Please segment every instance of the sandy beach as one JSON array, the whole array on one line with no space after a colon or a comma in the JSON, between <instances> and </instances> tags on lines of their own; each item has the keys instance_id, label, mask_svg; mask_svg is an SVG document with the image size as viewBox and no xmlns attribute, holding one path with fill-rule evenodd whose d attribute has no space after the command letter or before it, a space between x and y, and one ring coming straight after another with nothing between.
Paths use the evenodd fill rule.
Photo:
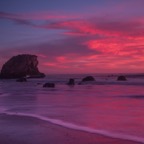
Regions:
<instances>
[{"instance_id":1,"label":"sandy beach","mask_svg":"<svg viewBox=\"0 0 144 144\"><path fill-rule=\"evenodd\" d=\"M16 143L23 144L139 144L141 143L126 140L116 139L97 134L92 134L85 132L70 129L59 126L34 118L22 116L9 116L1 113L0 118L0 144L12 144Z\"/></svg>"}]
</instances>

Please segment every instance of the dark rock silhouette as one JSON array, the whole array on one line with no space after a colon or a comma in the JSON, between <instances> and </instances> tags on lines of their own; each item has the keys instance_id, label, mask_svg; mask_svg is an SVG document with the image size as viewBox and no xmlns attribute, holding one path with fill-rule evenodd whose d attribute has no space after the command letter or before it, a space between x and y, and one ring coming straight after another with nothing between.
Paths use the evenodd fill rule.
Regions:
<instances>
[{"instance_id":1,"label":"dark rock silhouette","mask_svg":"<svg viewBox=\"0 0 144 144\"><path fill-rule=\"evenodd\" d=\"M70 80L69 78L69 82L66 84L71 85L75 85L75 80L71 78Z\"/></svg>"},{"instance_id":2,"label":"dark rock silhouette","mask_svg":"<svg viewBox=\"0 0 144 144\"><path fill-rule=\"evenodd\" d=\"M84 78L83 77L82 82L92 81L95 81L94 77L90 76L88 76Z\"/></svg>"},{"instance_id":3,"label":"dark rock silhouette","mask_svg":"<svg viewBox=\"0 0 144 144\"><path fill-rule=\"evenodd\" d=\"M125 76L118 76L117 80L120 81L126 81L127 80Z\"/></svg>"},{"instance_id":4,"label":"dark rock silhouette","mask_svg":"<svg viewBox=\"0 0 144 144\"><path fill-rule=\"evenodd\" d=\"M25 78L20 78L15 81L19 82L27 82L27 79Z\"/></svg>"},{"instance_id":5,"label":"dark rock silhouette","mask_svg":"<svg viewBox=\"0 0 144 144\"><path fill-rule=\"evenodd\" d=\"M53 88L55 87L55 84L53 83L46 83L42 86L44 87Z\"/></svg>"},{"instance_id":6,"label":"dark rock silhouette","mask_svg":"<svg viewBox=\"0 0 144 144\"><path fill-rule=\"evenodd\" d=\"M13 57L6 62L2 67L1 73L0 74L0 78L7 79L20 78L24 77L31 78L41 78L46 76L42 73L40 73L37 66L38 66L38 63L37 56L33 55L25 54L21 54L23 55L18 55Z\"/></svg>"},{"instance_id":7,"label":"dark rock silhouette","mask_svg":"<svg viewBox=\"0 0 144 144\"><path fill-rule=\"evenodd\" d=\"M81 82L77 83L80 85L83 84L88 84L90 82L94 82L95 81L94 77L90 76L86 76L88 77L83 78Z\"/></svg>"}]
</instances>

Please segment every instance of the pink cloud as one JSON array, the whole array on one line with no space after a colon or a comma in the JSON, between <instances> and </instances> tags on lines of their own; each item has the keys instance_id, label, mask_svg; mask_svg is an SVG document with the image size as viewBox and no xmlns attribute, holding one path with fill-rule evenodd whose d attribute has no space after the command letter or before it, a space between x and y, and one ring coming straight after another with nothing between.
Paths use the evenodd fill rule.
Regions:
<instances>
[{"instance_id":1,"label":"pink cloud","mask_svg":"<svg viewBox=\"0 0 144 144\"><path fill-rule=\"evenodd\" d=\"M45 61L42 65L50 67L56 67L58 65L56 63L46 62Z\"/></svg>"},{"instance_id":2,"label":"pink cloud","mask_svg":"<svg viewBox=\"0 0 144 144\"><path fill-rule=\"evenodd\" d=\"M71 36L95 36L95 35L111 37L124 37L128 38L137 37L143 37L144 35L144 22L141 17L141 19L129 20L121 21L123 20L114 20L111 18L103 20L105 19L92 18L94 19L90 19L82 20L84 19L74 20L66 20L60 21L48 22L47 24L36 26L39 28L51 29L60 30L65 30L65 32L63 32L63 34Z\"/></svg>"},{"instance_id":3,"label":"pink cloud","mask_svg":"<svg viewBox=\"0 0 144 144\"><path fill-rule=\"evenodd\" d=\"M32 13L28 15L28 13L22 14L14 14L0 12L0 18L7 19L14 21L19 24L23 24L35 27L40 29L42 28L48 30L64 30L61 34L67 36L67 38L60 39L53 42L48 42L44 44L29 46L24 47L22 51L20 47L20 49L16 49L12 53L29 52L38 55L40 62L40 67L48 72L47 68L50 68L51 73L54 69L55 72L59 71L66 72L71 71L93 72L101 72L107 69L109 72L116 71L124 71L125 69L133 71L142 70L143 66L142 64L144 61L143 54L144 56L144 40L143 42L144 34L144 21L142 17L135 18L131 19L114 19L113 17L109 17L105 19L95 17L87 19L80 19L79 16L67 15L58 14L50 13ZM31 23L31 20L44 20L45 23L40 25ZM48 22L45 20L49 20Z\"/></svg>"},{"instance_id":4,"label":"pink cloud","mask_svg":"<svg viewBox=\"0 0 144 144\"><path fill-rule=\"evenodd\" d=\"M94 50L101 51L103 53L105 53L113 55L130 56L140 55L143 54L144 43L143 39L139 38L130 38L132 39L128 38L127 39L125 38L118 38L120 39L114 37L110 37L110 38L99 40L100 39L96 40L90 40L86 43L89 48Z\"/></svg>"},{"instance_id":5,"label":"pink cloud","mask_svg":"<svg viewBox=\"0 0 144 144\"><path fill-rule=\"evenodd\" d=\"M68 35L73 36L77 35L82 36L93 35L112 36L118 36L135 37L140 36L138 37L143 37L144 33L144 26L143 28L144 22L143 17L134 17L133 20L129 19L125 20L126 19L119 19L119 20L112 17L106 18L99 18L97 17L82 19L80 15L73 15L67 14L67 15L62 13L60 14L52 12L40 12L34 13L36 12L30 13L22 13L16 14L10 13L0 12L0 18L7 19L14 21L19 24L23 24L31 26L37 28L53 29L60 30L66 30L65 34ZM44 24L40 25L33 22L31 21L34 20L50 20Z\"/></svg>"}]
</instances>

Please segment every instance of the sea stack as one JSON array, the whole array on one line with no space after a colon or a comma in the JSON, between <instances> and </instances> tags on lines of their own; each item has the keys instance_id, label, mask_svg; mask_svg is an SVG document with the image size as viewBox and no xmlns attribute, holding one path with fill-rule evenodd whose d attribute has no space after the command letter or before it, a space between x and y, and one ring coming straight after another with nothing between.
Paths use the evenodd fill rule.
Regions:
<instances>
[{"instance_id":1,"label":"sea stack","mask_svg":"<svg viewBox=\"0 0 144 144\"><path fill-rule=\"evenodd\" d=\"M40 72L39 71L37 65L38 67L38 63L37 56L35 55L26 54L22 54L20 55L14 56L7 61L2 67L1 73L0 74L0 78L5 79L13 79L25 77L32 78L40 78L45 77L45 74L44 74Z\"/></svg>"}]
</instances>

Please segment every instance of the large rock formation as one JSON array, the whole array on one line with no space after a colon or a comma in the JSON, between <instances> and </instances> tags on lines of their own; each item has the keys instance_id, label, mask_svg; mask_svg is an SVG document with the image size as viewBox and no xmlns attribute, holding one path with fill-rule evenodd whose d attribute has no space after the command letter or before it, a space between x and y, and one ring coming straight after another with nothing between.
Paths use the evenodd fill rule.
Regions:
<instances>
[{"instance_id":1,"label":"large rock formation","mask_svg":"<svg viewBox=\"0 0 144 144\"><path fill-rule=\"evenodd\" d=\"M21 54L23 55L18 55L13 57L6 62L2 67L1 73L0 74L0 78L8 79L17 78L25 77L36 78L44 77L46 76L42 73L40 73L37 66L38 66L38 63L37 56L33 55L25 54Z\"/></svg>"},{"instance_id":2,"label":"large rock formation","mask_svg":"<svg viewBox=\"0 0 144 144\"><path fill-rule=\"evenodd\" d=\"M27 79L24 77L18 79L15 81L20 82L27 82Z\"/></svg>"}]
</instances>

